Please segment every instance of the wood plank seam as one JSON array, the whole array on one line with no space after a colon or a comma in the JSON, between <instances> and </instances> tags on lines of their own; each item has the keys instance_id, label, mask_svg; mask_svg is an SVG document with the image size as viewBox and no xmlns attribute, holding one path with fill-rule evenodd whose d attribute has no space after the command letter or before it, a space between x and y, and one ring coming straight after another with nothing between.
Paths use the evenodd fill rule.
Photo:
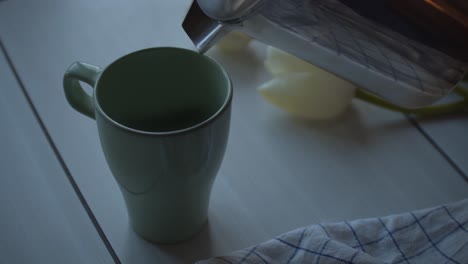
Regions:
<instances>
[{"instance_id":1,"label":"wood plank seam","mask_svg":"<svg viewBox=\"0 0 468 264\"><path fill-rule=\"evenodd\" d=\"M435 149L438 153L439 152L442 156L457 173L459 175L463 178L466 183L468 183L468 176L450 157L436 142L419 124L416 119L415 119L409 115L405 115L408 120L421 134Z\"/></svg>"},{"instance_id":2,"label":"wood plank seam","mask_svg":"<svg viewBox=\"0 0 468 264\"><path fill-rule=\"evenodd\" d=\"M116 264L122 264L108 239L103 230L99 224L96 218L89 205L72 175L68 167L63 159L50 134L47 129L34 104L22 81L4 44L0 37L0 49L4 55L9 66L31 110L53 152L70 183L85 211L90 219L98 234L112 258Z\"/></svg>"}]
</instances>

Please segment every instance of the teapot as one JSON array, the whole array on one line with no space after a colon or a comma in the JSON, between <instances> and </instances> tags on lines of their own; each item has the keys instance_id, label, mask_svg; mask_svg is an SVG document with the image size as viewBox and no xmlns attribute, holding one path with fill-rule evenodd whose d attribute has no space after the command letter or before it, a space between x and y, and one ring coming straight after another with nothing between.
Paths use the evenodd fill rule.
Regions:
<instances>
[{"instance_id":1,"label":"teapot","mask_svg":"<svg viewBox=\"0 0 468 264\"><path fill-rule=\"evenodd\" d=\"M462 79L468 70L468 2L463 0L273 0L194 0L191 5L181 26L201 54L205 52L231 31L240 31L264 43L281 49L351 82L367 91L401 107L418 108L432 104L449 93Z\"/></svg>"}]
</instances>

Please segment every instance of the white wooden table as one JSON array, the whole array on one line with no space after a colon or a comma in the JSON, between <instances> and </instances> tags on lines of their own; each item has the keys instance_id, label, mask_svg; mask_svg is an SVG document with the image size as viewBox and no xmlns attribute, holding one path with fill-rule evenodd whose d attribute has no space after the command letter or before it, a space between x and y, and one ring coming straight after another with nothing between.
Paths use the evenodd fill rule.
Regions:
<instances>
[{"instance_id":1,"label":"white wooden table","mask_svg":"<svg viewBox=\"0 0 468 264\"><path fill-rule=\"evenodd\" d=\"M355 102L348 112L336 120L324 122L303 122L293 119L264 101L256 91L256 86L269 78L262 65L264 46L255 42L243 53L234 55L212 50L207 54L226 66L235 84L231 130L227 153L213 188L207 225L194 239L178 245L155 245L142 240L130 229L123 199L103 157L94 122L73 110L66 102L62 88L62 77L65 70L73 61L81 60L104 67L123 54L147 47L162 46L194 47L181 28L181 23L191 1L136 0L132 1L0 0L0 211L0 263L186 263L226 253L258 243L295 228L316 223L384 215L431 206L466 198L468 193L468 120L466 114L430 120L410 120L403 115Z\"/></svg>"}]
</instances>

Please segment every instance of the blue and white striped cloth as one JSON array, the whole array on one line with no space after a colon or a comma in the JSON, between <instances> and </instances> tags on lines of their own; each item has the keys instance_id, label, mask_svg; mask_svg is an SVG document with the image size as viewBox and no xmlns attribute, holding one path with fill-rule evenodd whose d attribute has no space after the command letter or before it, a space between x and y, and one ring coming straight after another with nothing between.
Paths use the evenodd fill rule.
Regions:
<instances>
[{"instance_id":1,"label":"blue and white striped cloth","mask_svg":"<svg viewBox=\"0 0 468 264\"><path fill-rule=\"evenodd\" d=\"M314 225L292 231L255 246L234 252L230 255L222 256L199 262L200 264L259 263L397 263L453 263L468 264L468 199L459 202L397 215L383 217Z\"/></svg>"}]
</instances>

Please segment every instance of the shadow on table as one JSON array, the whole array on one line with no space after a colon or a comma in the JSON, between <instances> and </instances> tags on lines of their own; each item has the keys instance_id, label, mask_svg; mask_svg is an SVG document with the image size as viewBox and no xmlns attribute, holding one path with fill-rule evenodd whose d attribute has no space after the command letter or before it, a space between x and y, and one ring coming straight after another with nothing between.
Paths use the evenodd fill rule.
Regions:
<instances>
[{"instance_id":1,"label":"shadow on table","mask_svg":"<svg viewBox=\"0 0 468 264\"><path fill-rule=\"evenodd\" d=\"M190 239L184 242L175 244L157 244L146 241L140 237L129 227L127 239L123 244L124 254L120 256L122 263L141 263L148 258L148 252L153 255L152 259L158 259L162 263L192 263L196 261L209 258L213 256L213 246L209 221L203 227L200 232Z\"/></svg>"},{"instance_id":2,"label":"shadow on table","mask_svg":"<svg viewBox=\"0 0 468 264\"><path fill-rule=\"evenodd\" d=\"M406 130L414 130L416 124L431 124L449 122L466 119L468 118L467 113L452 114L430 117L410 117L410 119L401 114L397 114L392 118L386 118L385 115L366 115L367 108L359 108L352 104L344 113L334 118L326 120L305 120L287 115L277 116L271 124L272 128L271 131L292 129L297 132L302 132L304 135L309 134L326 140L331 140L338 143L355 144L371 144L376 138L380 138L393 135L393 136ZM382 120L378 120L380 116Z\"/></svg>"},{"instance_id":3,"label":"shadow on table","mask_svg":"<svg viewBox=\"0 0 468 264\"><path fill-rule=\"evenodd\" d=\"M213 256L213 246L212 242L209 220L203 227L201 231L189 240L181 243L170 245L156 245L158 249L164 252L182 263L192 263L198 260L205 259Z\"/></svg>"},{"instance_id":4,"label":"shadow on table","mask_svg":"<svg viewBox=\"0 0 468 264\"><path fill-rule=\"evenodd\" d=\"M452 122L456 121L467 120L468 118L468 110L464 112L456 113L443 115L439 116L429 117L416 117L415 120L416 120L420 123L431 124L435 123Z\"/></svg>"},{"instance_id":5,"label":"shadow on table","mask_svg":"<svg viewBox=\"0 0 468 264\"><path fill-rule=\"evenodd\" d=\"M269 125L270 129L267 130L273 137L282 138L286 135L302 138L303 142L320 140L324 145L328 143L333 144L358 145L370 143L373 139L375 133L379 133L380 128L365 122L365 116L352 104L344 113L334 118L325 120L310 120L298 118L287 114L279 114L272 116Z\"/></svg>"}]
</instances>

